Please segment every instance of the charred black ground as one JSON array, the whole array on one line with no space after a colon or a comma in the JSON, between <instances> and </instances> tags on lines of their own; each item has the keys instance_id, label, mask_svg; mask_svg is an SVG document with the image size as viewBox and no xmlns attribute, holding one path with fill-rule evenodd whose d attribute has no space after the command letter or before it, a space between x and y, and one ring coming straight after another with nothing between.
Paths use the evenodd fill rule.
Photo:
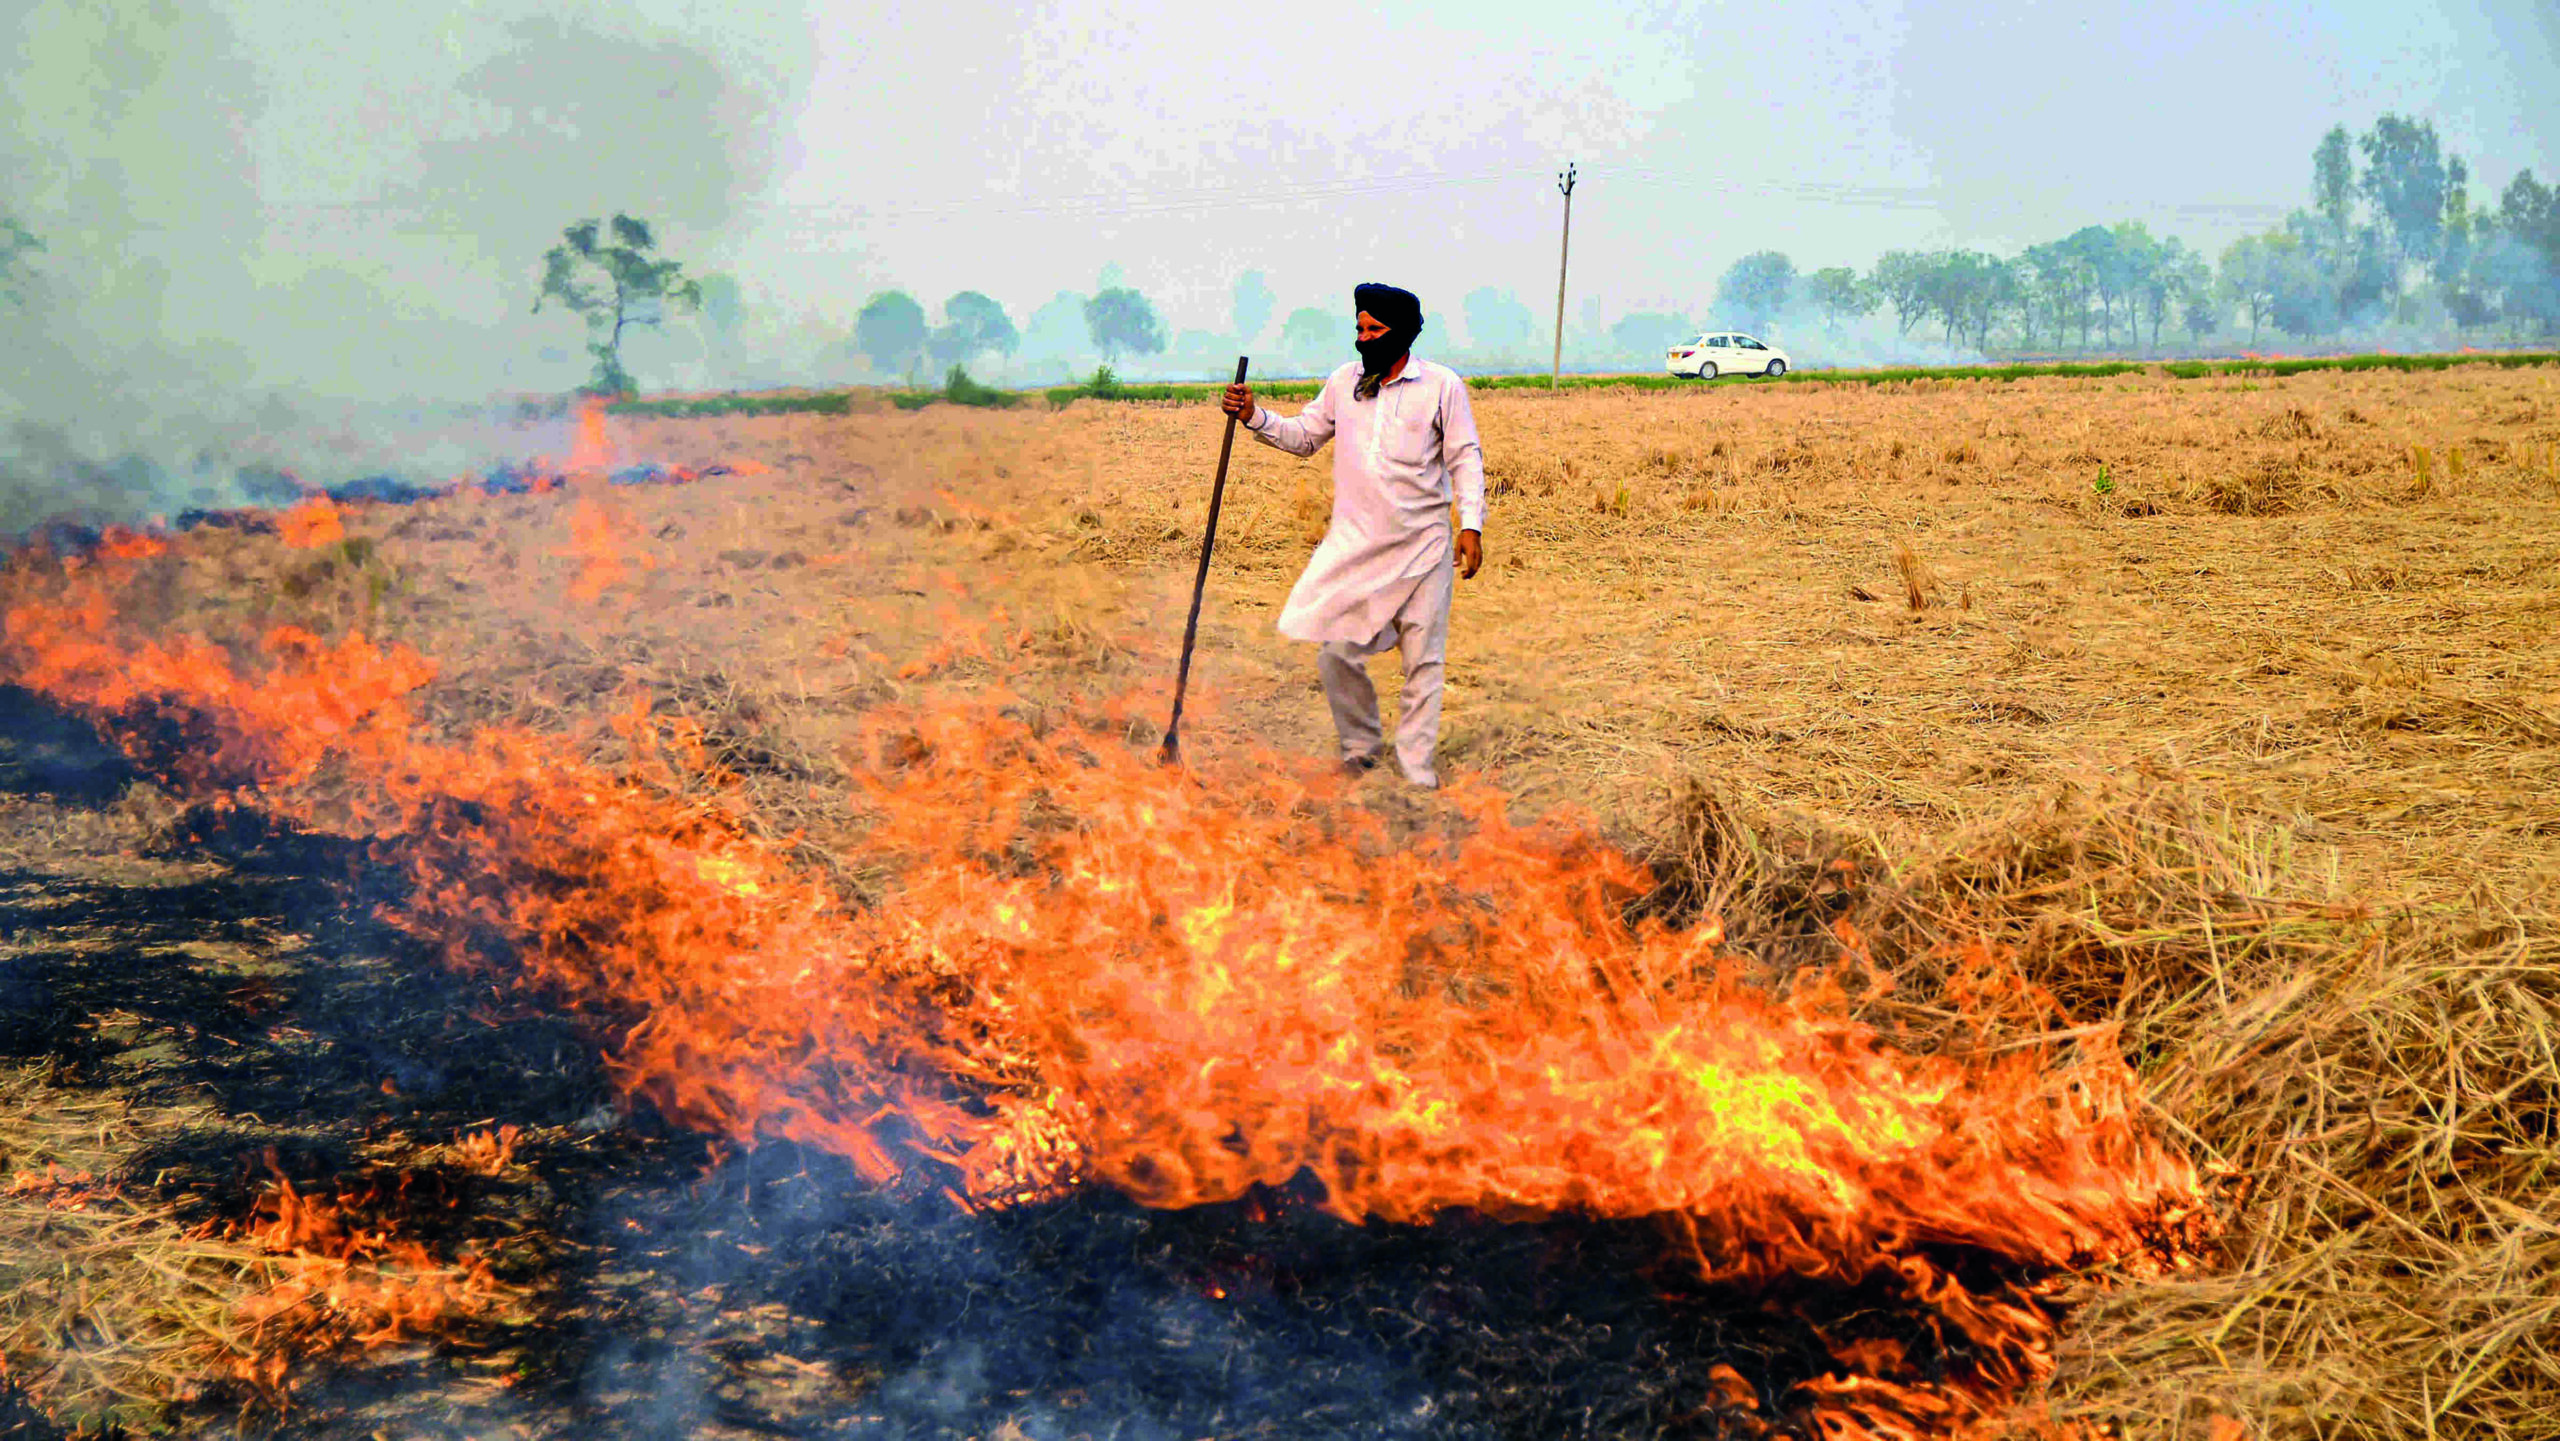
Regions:
<instances>
[{"instance_id":1,"label":"charred black ground","mask_svg":"<svg viewBox=\"0 0 2560 1441\"><path fill-rule=\"evenodd\" d=\"M431 1345L408 1345L306 1365L281 1417L220 1386L160 1419L182 1433L269 1432L295 1436L1550 1437L1718 1436L1734 1429L1713 1369L1727 1365L1767 1398L1835 1367L1822 1337L1888 1336L1926 1358L1938 1343L1893 1297L1838 1290L1768 1298L1705 1288L1683 1273L1659 1230L1644 1223L1501 1224L1463 1215L1426 1228L1346 1226L1289 1191L1185 1212L1147 1211L1102 1191L1001 1214L961 1215L940 1197L888 1195L826 1155L783 1144L741 1154L613 1108L590 1034L537 1004L449 973L372 917L385 883L361 846L214 809L153 815L127 769L83 726L17 691L0 698L0 783L26 824L98 826L83 860L0 871L0 1066L177 1115L106 1178L197 1223L240 1218L279 1175L308 1192L368 1189L403 1231L444 1251L475 1250L530 1297L526 1315ZM502 1125L522 1128L513 1163L487 1176L430 1153L461 1132ZM115 1434L100 1416L44 1415L14 1390L0 1395L0 1436Z\"/></svg>"}]
</instances>

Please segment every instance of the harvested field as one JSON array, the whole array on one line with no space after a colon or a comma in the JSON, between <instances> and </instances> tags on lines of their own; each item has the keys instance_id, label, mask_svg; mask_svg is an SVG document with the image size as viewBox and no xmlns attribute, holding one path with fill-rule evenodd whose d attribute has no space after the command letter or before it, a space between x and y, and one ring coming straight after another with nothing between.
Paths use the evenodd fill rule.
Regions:
<instances>
[{"instance_id":1,"label":"harvested field","mask_svg":"<svg viewBox=\"0 0 2560 1441\"><path fill-rule=\"evenodd\" d=\"M968 1215L939 1204L943 1172L874 1165L846 1116L883 1081L832 1057L841 1113L771 1107L771 1032L690 1089L626 1012L660 936L771 919L912 915L917 879L978 813L934 761L989 735L1041 757L1058 734L1143 756L1161 722L1218 431L1206 406L1076 403L1059 413L924 411L614 421L619 458L741 472L692 483L452 497L265 532L198 530L129 561L20 558L5 575L8 799L0 813L0 1173L0 1361L26 1426L363 1434L1712 1435L2080 1423L2155 1436L2560 1436L2560 502L2560 369L2170 379L2144 376L1480 396L1494 495L1486 572L1459 590L1443 765L1485 789L1444 797L1318 776L1330 739L1308 656L1270 626L1326 511L1325 465L1239 445L1184 742L1210 798L1136 826L1275 825L1315 814L1374 845L1489 833L1484 805L1600 832L1653 867L1626 907L1685 924L1710 914L1755 986L1831 971L1895 1050L1969 1067L2025 1050L2063 1074L2120 1050L2139 1082L2142 1125L2192 1161L2218 1227L2060 1267L1979 1243L1959 1284L2069 1317L2051 1359L1893 1317L1906 1298L1855 1285L1764 1308L1751 1275L1683 1276L1641 1209L1457 1207L1349 1229L1300 1181L1151 1211L1178 1187L1094 1152L1104 1184L1045 1191ZM680 854L496 824L511 796L624 775L627 833L714 847ZM985 849L1038 876L1057 834L1121 838L1114 799L1073 792L1108 756L1041 773L1053 819ZM950 1023L897 1068L967 1053L998 1097L1045 1053L969 1049L1015 1024L944 968ZM114 663L49 669L36 632L107 584ZM886 1145L960 1150L975 1092L925 1094ZM1986 949L2068 1012L1973 998L1963 956ZM303 722L311 695L345 706L306 756L216 743ZM515 737L471 786L420 779L498 728ZM1433 961L1401 984L1488 1011L1475 972ZM581 886L646 851L648 885L580 910ZM432 679L339 647L351 631L427 658ZM554 906L537 926L467 873L476 865ZM2002 1364L2024 1379L1995 1414L1961 1407ZM1840 1368L1909 1392L1856 1412ZM135 657L191 633L221 655Z\"/></svg>"}]
</instances>

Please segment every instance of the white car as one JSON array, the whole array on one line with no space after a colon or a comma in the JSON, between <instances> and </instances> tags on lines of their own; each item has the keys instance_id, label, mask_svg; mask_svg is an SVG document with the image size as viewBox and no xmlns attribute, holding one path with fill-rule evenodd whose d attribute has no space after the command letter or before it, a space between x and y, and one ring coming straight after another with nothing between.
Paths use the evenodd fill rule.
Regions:
<instances>
[{"instance_id":1,"label":"white car","mask_svg":"<svg viewBox=\"0 0 2560 1441\"><path fill-rule=\"evenodd\" d=\"M1722 375L1764 375L1774 378L1784 375L1790 362L1786 353L1749 335L1737 332L1710 332L1668 350L1665 368L1671 375L1712 380Z\"/></svg>"}]
</instances>

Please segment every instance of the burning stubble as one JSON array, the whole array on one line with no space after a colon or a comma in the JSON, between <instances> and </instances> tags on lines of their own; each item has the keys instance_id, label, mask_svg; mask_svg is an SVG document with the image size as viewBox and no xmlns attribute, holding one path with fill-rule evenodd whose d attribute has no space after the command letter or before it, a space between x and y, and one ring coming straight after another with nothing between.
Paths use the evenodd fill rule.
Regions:
<instances>
[{"instance_id":1,"label":"burning stubble","mask_svg":"<svg viewBox=\"0 0 2560 1441\"><path fill-rule=\"evenodd\" d=\"M1562 825L1514 827L1492 791L1461 794L1445 836L1400 844L1313 771L1249 753L1201 777L1166 771L1124 742L1109 710L1034 723L984 704L879 713L868 724L860 803L871 824L848 862L894 876L875 905L853 908L746 828L695 730L633 710L617 721L631 769L601 772L560 738L495 728L449 743L422 738L408 706L433 664L406 649L277 628L251 657L136 632L118 602L165 555L140 553L21 573L6 618L6 676L95 720L162 784L365 838L408 878L395 920L461 970L511 982L599 1022L610 1072L668 1118L746 1143L783 1138L839 1153L881 1187L940 1190L963 1209L1016 1208L1103 1183L1155 1208L1218 1206L1301 1181L1340 1219L1424 1225L1442 1216L1673 1218L1689 1266L1722 1284L1884 1286L1963 1336L1965 1360L1927 1376L1861 1351L1862 1382L1812 1404L1843 1419L1991 1414L2049 1372L2053 1324L2035 1278L2094 1263L2138 1270L2181 1262L2203 1223L2195 1173L2138 1118L2131 1077L2104 1037L1962 1057L1911 1054L1853 1015L1848 995L1821 973L1773 989L1719 951L1719 929L1626 920L1649 878L1629 860ZM2042 1002L1974 956L1981 1021ZM1965 1278L1946 1252L1999 1258L2001 1279Z\"/></svg>"}]
</instances>

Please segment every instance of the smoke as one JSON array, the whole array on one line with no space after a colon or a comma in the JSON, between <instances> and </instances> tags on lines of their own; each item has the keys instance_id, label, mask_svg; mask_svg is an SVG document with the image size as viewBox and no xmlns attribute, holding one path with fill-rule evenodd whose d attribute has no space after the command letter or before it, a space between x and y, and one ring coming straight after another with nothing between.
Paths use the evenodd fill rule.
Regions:
<instances>
[{"instance_id":1,"label":"smoke","mask_svg":"<svg viewBox=\"0 0 2560 1441\"><path fill-rule=\"evenodd\" d=\"M505 392L560 392L584 380L588 364L577 320L555 310L530 313L542 252L572 220L624 211L652 221L664 251L697 272L717 266L736 216L771 183L813 50L807 17L760 12L701 22L674 0L569 20L530 0L447 7L340 7L317 0L34 0L10 53L0 116L0 212L43 246L20 257L0 319L0 532L61 512L113 519L222 499L227 471L252 462L302 471L315 482L448 465L499 441L493 428L456 425ZM700 341L683 321L627 345L628 363L645 378L665 377L700 356Z\"/></svg>"}]
</instances>

